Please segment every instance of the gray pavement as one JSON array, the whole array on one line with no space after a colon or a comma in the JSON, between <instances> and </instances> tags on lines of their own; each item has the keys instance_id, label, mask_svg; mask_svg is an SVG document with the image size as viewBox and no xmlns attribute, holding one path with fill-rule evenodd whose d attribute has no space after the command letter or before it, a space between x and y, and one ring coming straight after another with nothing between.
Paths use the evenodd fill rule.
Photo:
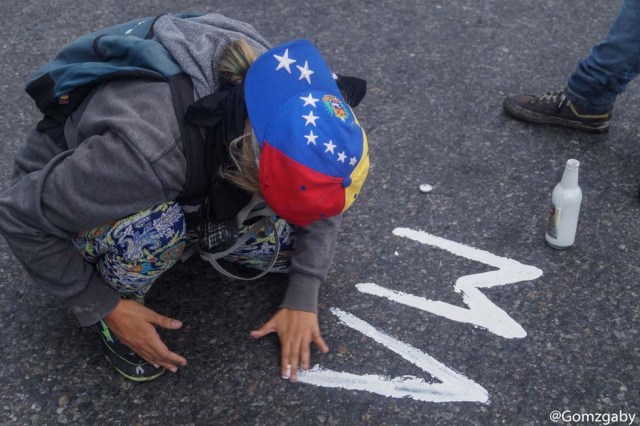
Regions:
<instances>
[{"instance_id":1,"label":"gray pavement","mask_svg":"<svg viewBox=\"0 0 640 426\"><path fill-rule=\"evenodd\" d=\"M372 166L365 190L346 217L334 265L321 295L320 324L331 353L312 355L317 368L304 383L291 384L278 377L278 340L272 336L255 342L247 334L269 318L280 302L287 280L277 274L250 284L229 282L198 260L179 265L159 280L148 298L150 307L185 322L183 330L164 334L169 346L189 360L188 367L143 386L128 383L115 374L104 361L95 330L78 328L71 313L50 296L41 294L1 240L0 249L0 424L237 424L428 425L550 424L550 412L558 410L574 424L588 424L589 418L568 418L576 413L616 415L640 415L639 240L640 125L637 120L640 91L637 81L618 100L610 133L596 136L511 121L501 112L503 96L528 91L535 93L562 87L575 64L605 34L621 2L496 0L303 2L271 1L45 1L0 2L0 88L3 103L0 129L0 190L8 187L12 158L39 115L22 88L27 75L66 43L90 30L138 17L183 10L219 12L251 23L274 43L304 37L316 43L335 71L367 78L369 93L356 112L369 136ZM584 195L576 247L556 252L544 243L544 230L551 191L569 157L581 160L580 182ZM364 291L363 282L422 298L424 310ZM505 269L511 272L510 284L500 285L494 275L480 275L462 296L453 289L458 277ZM428 234L422 243L398 234L416 235L417 229ZM418 191L423 182L435 186L430 195Z\"/></svg>"}]
</instances>

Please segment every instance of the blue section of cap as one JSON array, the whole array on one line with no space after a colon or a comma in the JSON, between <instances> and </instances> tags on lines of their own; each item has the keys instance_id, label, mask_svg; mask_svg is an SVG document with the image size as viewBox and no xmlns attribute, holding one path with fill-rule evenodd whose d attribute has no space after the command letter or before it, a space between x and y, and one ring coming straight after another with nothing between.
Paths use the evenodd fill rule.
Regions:
<instances>
[{"instance_id":1,"label":"blue section of cap","mask_svg":"<svg viewBox=\"0 0 640 426\"><path fill-rule=\"evenodd\" d=\"M348 106L332 94L316 91L304 91L296 94L284 104L272 119L265 135L265 141L288 157L318 172L335 177L348 178L361 159L363 147L363 131L355 121L353 114ZM318 100L315 107L311 104L304 106L308 102L301 98L309 99L309 95ZM315 118L310 120L302 116Z\"/></svg>"},{"instance_id":2,"label":"blue section of cap","mask_svg":"<svg viewBox=\"0 0 640 426\"><path fill-rule=\"evenodd\" d=\"M351 185L352 181L350 177L347 178L342 181L342 186L345 188L349 187Z\"/></svg>"},{"instance_id":3,"label":"blue section of cap","mask_svg":"<svg viewBox=\"0 0 640 426\"><path fill-rule=\"evenodd\" d=\"M245 97L248 113L258 142L262 145L272 120L288 100L299 97L302 92L320 91L324 93L331 93L342 100L342 97L329 68L315 46L306 40L297 40L274 47L256 59L249 69L245 81ZM314 72L307 81L299 67L306 68ZM283 61L286 56L289 61Z\"/></svg>"}]
</instances>

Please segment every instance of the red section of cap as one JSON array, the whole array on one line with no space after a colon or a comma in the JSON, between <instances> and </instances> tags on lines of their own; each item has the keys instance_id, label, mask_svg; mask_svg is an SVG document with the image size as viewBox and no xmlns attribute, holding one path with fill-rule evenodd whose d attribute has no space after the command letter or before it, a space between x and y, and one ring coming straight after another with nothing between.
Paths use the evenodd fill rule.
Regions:
<instances>
[{"instance_id":1,"label":"red section of cap","mask_svg":"<svg viewBox=\"0 0 640 426\"><path fill-rule=\"evenodd\" d=\"M288 222L300 226L305 226L317 220L337 215L344 210L345 202L345 190L342 184L343 179L322 174L288 157L265 141L260 156L260 183L263 196L265 200L274 212Z\"/></svg>"}]
</instances>

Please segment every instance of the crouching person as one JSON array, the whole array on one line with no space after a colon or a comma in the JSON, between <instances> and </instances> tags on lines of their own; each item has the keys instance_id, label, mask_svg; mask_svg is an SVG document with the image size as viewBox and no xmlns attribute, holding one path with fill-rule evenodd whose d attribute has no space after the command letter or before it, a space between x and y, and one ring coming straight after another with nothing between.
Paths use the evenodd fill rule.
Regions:
<instances>
[{"instance_id":1,"label":"crouching person","mask_svg":"<svg viewBox=\"0 0 640 426\"><path fill-rule=\"evenodd\" d=\"M189 250L259 269L289 273L285 300L270 320L251 333L255 339L276 331L281 345L280 374L295 382L298 370L310 367L310 344L315 343L323 353L329 350L321 335L317 314L318 292L331 264L343 212L352 205L365 180L369 164L366 136L351 109L364 97L365 81L333 74L315 47L304 39L272 47L251 26L214 14L202 15L170 15L133 21L83 37L69 46L66 54L36 72L26 89L46 116L31 133L17 157L11 186L0 195L0 232L24 267L38 284L67 303L82 326L98 326L107 359L122 376L135 381L149 381L188 363L184 357L166 347L155 327L178 330L182 322L159 314L142 302L154 282ZM72 56L75 48L98 53L94 63L82 67L83 78L92 70L92 80L56 81L55 67ZM268 219L279 243L279 250L270 251L254 231L257 211ZM128 64L107 55L126 48L133 52L155 52ZM220 224L230 237L221 246L211 245L211 230ZM66 78L74 72L76 63L66 63ZM148 43L145 50L137 48L138 43Z\"/></svg>"}]
</instances>

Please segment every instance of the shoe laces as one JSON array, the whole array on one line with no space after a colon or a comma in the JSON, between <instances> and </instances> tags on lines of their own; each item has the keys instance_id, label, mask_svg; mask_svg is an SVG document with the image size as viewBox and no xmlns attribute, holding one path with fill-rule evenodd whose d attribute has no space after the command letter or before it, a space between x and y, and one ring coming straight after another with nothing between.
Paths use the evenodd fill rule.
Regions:
<instances>
[{"instance_id":1,"label":"shoe laces","mask_svg":"<svg viewBox=\"0 0 640 426\"><path fill-rule=\"evenodd\" d=\"M542 95L534 96L532 102L537 103L556 104L560 107L567 98L564 94L564 89L559 90L551 91L547 92Z\"/></svg>"}]
</instances>

